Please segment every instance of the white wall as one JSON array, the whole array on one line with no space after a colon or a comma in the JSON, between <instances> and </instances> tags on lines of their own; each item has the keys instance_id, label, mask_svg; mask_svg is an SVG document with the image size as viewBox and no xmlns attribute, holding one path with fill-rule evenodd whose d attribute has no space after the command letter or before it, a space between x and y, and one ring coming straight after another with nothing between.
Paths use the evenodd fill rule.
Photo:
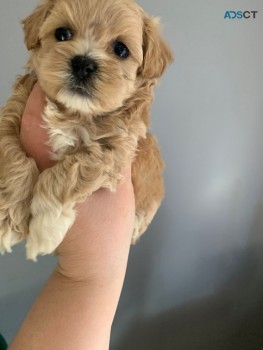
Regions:
<instances>
[{"instance_id":1,"label":"white wall","mask_svg":"<svg viewBox=\"0 0 263 350\"><path fill-rule=\"evenodd\" d=\"M175 62L167 72L156 92L156 98L152 111L152 129L158 136L167 165L165 174L167 190L166 198L148 233L131 252L126 281L113 330L112 349L129 350L198 350L259 349L263 344L263 275L262 271L263 217L263 112L262 94L263 88L263 5L261 0L248 1L218 0L181 1L177 0L140 0L140 4L151 13L161 17L164 25L164 32L175 53ZM13 255L0 257L0 331L10 339L13 335L34 297L55 265L54 257L42 258L37 265L25 261L23 247L17 247ZM26 60L26 54L18 21L27 14L36 2L32 0L22 1L9 0L4 3L0 16L0 38L1 42L0 59L1 89L0 104L4 103L9 93L12 82ZM256 19L229 20L223 18L226 10L259 10Z\"/></svg>"}]
</instances>

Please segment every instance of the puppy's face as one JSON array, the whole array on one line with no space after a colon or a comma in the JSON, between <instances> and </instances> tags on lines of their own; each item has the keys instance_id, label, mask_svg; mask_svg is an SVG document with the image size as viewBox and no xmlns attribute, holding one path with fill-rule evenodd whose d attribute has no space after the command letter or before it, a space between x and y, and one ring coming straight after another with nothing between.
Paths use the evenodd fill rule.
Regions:
<instances>
[{"instance_id":1,"label":"puppy's face","mask_svg":"<svg viewBox=\"0 0 263 350\"><path fill-rule=\"evenodd\" d=\"M166 65L171 59L170 51L158 33L157 24L155 20L146 16L140 7L130 0L44 0L33 13L24 22L25 38L28 49L32 50L31 64L36 72L41 85L48 96L73 110L94 114L106 113L121 107L126 99L132 96L142 79L154 79L161 75Z\"/></svg>"}]
</instances>

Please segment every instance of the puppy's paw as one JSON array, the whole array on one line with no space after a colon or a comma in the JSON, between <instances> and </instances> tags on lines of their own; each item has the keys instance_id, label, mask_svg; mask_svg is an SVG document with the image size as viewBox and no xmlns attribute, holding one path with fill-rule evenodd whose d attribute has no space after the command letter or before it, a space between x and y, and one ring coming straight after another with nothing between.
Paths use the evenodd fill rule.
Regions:
<instances>
[{"instance_id":1,"label":"puppy's paw","mask_svg":"<svg viewBox=\"0 0 263 350\"><path fill-rule=\"evenodd\" d=\"M28 233L29 220L30 216L30 205L33 187L38 175L38 170L34 160L26 157L23 152L19 153L18 151L11 157L4 157L0 151L0 252L12 252L12 246L18 243L26 237ZM13 145L10 140L10 146Z\"/></svg>"},{"instance_id":2,"label":"puppy's paw","mask_svg":"<svg viewBox=\"0 0 263 350\"><path fill-rule=\"evenodd\" d=\"M11 253L12 251L12 246L18 243L25 238L27 231L29 216L26 207L27 207L25 203L17 203L12 206L8 207L7 204L4 208L0 206L0 253L3 254L6 252Z\"/></svg>"},{"instance_id":3,"label":"puppy's paw","mask_svg":"<svg viewBox=\"0 0 263 350\"><path fill-rule=\"evenodd\" d=\"M12 228L10 224L5 220L5 222L0 222L0 253L3 254L7 252L10 253L12 252L12 246L16 244L17 242L16 235Z\"/></svg>"},{"instance_id":4,"label":"puppy's paw","mask_svg":"<svg viewBox=\"0 0 263 350\"><path fill-rule=\"evenodd\" d=\"M26 246L27 252L27 258L36 261L38 255L45 255L53 253L62 241L70 227L71 227L75 219L74 203L66 204L62 204L58 202L50 202L44 201L35 196L32 202L31 211L33 216L29 226L29 234Z\"/></svg>"}]
</instances>

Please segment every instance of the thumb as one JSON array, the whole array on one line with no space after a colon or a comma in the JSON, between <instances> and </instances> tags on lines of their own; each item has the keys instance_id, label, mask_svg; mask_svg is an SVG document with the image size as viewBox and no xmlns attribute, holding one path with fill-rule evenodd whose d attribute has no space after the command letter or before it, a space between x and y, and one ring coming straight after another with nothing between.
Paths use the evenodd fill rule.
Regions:
<instances>
[{"instance_id":1,"label":"thumb","mask_svg":"<svg viewBox=\"0 0 263 350\"><path fill-rule=\"evenodd\" d=\"M47 144L48 136L45 128L43 128L44 122L42 118L42 113L44 109L45 103L45 97L40 85L36 83L30 95L26 104L21 123L20 138L21 144L24 150L29 157L34 158L40 170L41 171L53 165L55 163L50 160L50 148Z\"/></svg>"},{"instance_id":2,"label":"thumb","mask_svg":"<svg viewBox=\"0 0 263 350\"><path fill-rule=\"evenodd\" d=\"M42 120L41 116L44 109L45 103L45 96L39 84L40 83L36 83L33 88L31 93L30 94L27 102L25 108L22 120L22 125L33 126L31 125L36 125L41 124Z\"/></svg>"}]
</instances>

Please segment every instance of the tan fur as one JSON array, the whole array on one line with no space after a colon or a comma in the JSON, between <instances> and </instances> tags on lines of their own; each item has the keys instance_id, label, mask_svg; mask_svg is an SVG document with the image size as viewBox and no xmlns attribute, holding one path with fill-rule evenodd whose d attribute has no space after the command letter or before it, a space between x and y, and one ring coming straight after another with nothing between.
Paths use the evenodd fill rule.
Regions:
<instances>
[{"instance_id":1,"label":"tan fur","mask_svg":"<svg viewBox=\"0 0 263 350\"><path fill-rule=\"evenodd\" d=\"M19 79L14 88L14 92L2 111L0 121L0 248L3 252L11 250L12 245L25 238L27 239L27 257L35 260L38 255L52 253L60 243L75 219L74 206L101 187L114 191L121 180L120 172L133 159L132 174L136 203L136 216L133 243L137 240L150 223L159 206L164 194L162 175L163 165L156 140L147 131L149 124L149 111L153 96L153 89L168 63L172 60L171 52L159 33L159 24L157 20L145 14L143 10L131 0L48 0L44 0L30 16L23 22L26 44L31 53L28 65L29 74ZM21 148L19 137L21 118L27 99L37 78L46 95L46 105L43 115L56 165L40 174L33 159L27 158ZM98 77L93 81L92 96L85 98L74 93L68 87L70 78L69 60L76 55L87 55L97 61L99 65ZM116 40L122 41L129 47L130 55L127 59L122 60L115 56L112 49L112 43ZM70 27L74 33L73 39L65 42L56 42L53 32L60 27Z\"/></svg>"}]
</instances>

